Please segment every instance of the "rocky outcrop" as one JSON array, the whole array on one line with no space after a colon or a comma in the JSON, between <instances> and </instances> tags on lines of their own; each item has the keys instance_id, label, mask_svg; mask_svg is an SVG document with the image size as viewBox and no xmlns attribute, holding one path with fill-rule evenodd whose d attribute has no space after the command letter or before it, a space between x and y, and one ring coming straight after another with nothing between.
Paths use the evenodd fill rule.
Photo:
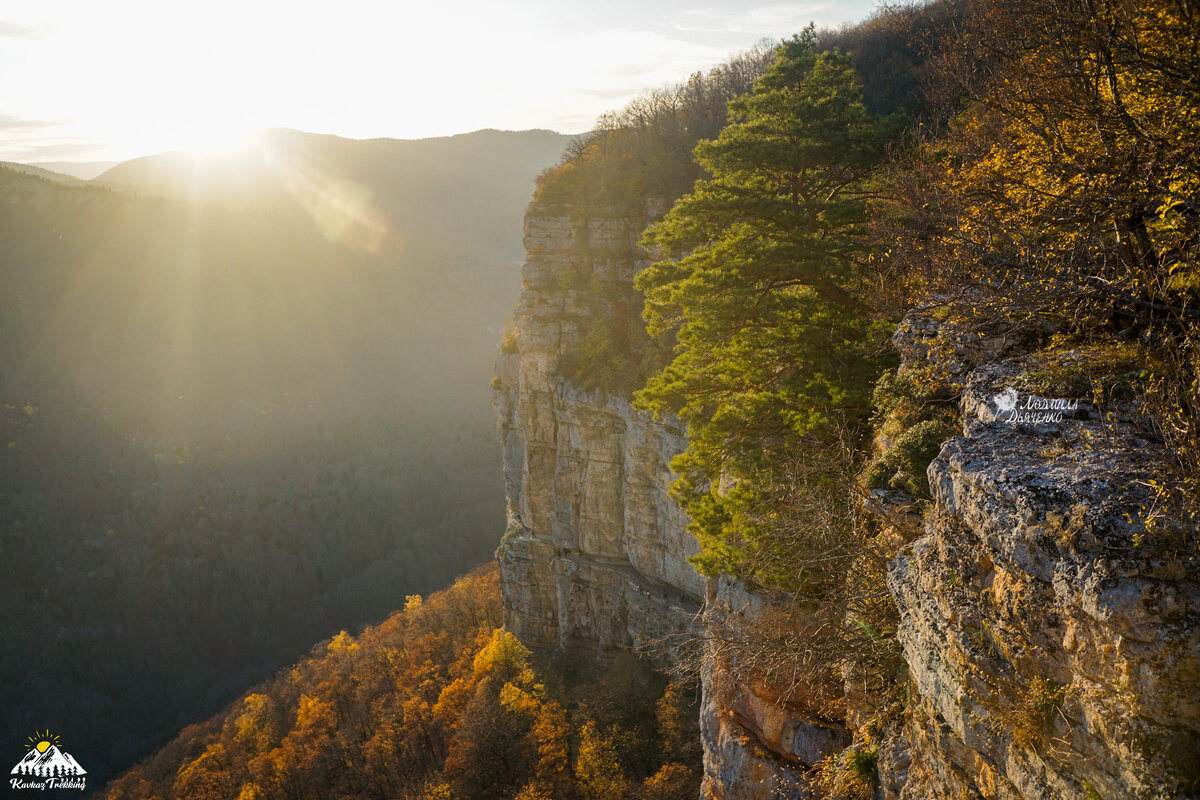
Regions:
<instances>
[{"instance_id":1,"label":"rocky outcrop","mask_svg":"<svg viewBox=\"0 0 1200 800\"><path fill-rule=\"evenodd\" d=\"M559 359L578 344L589 318L582 292L603 295L605 284L629 283L646 258L636 246L642 223L616 220L573 221L565 209L532 209L526 219L523 290L515 318L515 335L499 357L494 399L499 413L508 504L508 527L499 552L506 623L529 647L597 658L621 648L642 647L655 654L671 647L671 637L687 631L699 609L704 585L687 560L698 548L686 528L686 517L669 495L669 461L685 446L682 428L675 420L657 421L634 410L627 398L579 389L559 375Z\"/></svg>"},{"instance_id":2,"label":"rocky outcrop","mask_svg":"<svg viewBox=\"0 0 1200 800\"><path fill-rule=\"evenodd\" d=\"M969 373L962 399L963 435L948 441L928 471L935 502L926 514L924 536L899 552L890 569L889 586L901 612L900 636L916 702L905 732L912 761L900 797L980 796L990 798L1179 798L1200 791L1200 585L1185 557L1146 532L1141 512L1151 505L1155 444L1137 435L1135 426L1103 424L1098 410L1078 398L1043 398L1015 390L1026 367L1019 358L983 364Z\"/></svg>"},{"instance_id":3,"label":"rocky outcrop","mask_svg":"<svg viewBox=\"0 0 1200 800\"><path fill-rule=\"evenodd\" d=\"M747 680L747 671L762 676L763 669L745 669L745 662L754 661L760 645L753 641L756 632L777 620L784 621L794 610L786 597L746 586L743 582L723 576L709 580L704 619L706 657L702 675L701 739L705 756L702 797L724 800L765 800L807 797L812 788L810 769L845 749L852 741L851 731L837 721L822 719L811 710L814 705L803 693L803 688L773 686L769 680Z\"/></svg>"},{"instance_id":4,"label":"rocky outcrop","mask_svg":"<svg viewBox=\"0 0 1200 800\"><path fill-rule=\"evenodd\" d=\"M572 218L570 209L533 206L526 220L523 290L514 318L514 331L498 358L493 400L499 413L507 494L507 530L499 550L506 626L530 647L588 661L602 661L621 648L635 647L664 663L676 658L675 645L707 626L758 617L772 599L726 578L706 586L687 560L698 551L681 508L669 497L670 460L685 447L684 429L676 420L656 420L633 409L627 397L579 388L560 375L560 359L577 347L595 310L591 304L612 285L628 285L647 257L636 245L643 222ZM809 784L803 771L850 741L846 728L815 719L760 687L737 684L728 656L712 653L703 672L704 695L701 724L708 796L737 800L802 795Z\"/></svg>"}]
</instances>

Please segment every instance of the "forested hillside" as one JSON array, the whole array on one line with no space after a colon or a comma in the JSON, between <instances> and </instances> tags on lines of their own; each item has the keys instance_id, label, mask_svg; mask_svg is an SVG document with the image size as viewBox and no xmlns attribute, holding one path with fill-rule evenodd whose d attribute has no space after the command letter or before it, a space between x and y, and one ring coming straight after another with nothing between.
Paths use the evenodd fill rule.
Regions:
<instances>
[{"instance_id":1,"label":"forested hillside","mask_svg":"<svg viewBox=\"0 0 1200 800\"><path fill-rule=\"evenodd\" d=\"M522 208L538 171L557 157L567 138L545 132L488 132L425 143L347 141L278 131L286 146L254 154L273 163L255 195L214 190L199 198L140 189L60 185L4 169L0 176L0 500L3 663L0 686L4 736L14 742L46 726L73 741L94 785L106 775L337 630L384 617L409 593L430 591L492 555L503 505L487 386L495 344L516 292ZM201 181L210 166L194 159L183 175Z\"/></svg>"},{"instance_id":2,"label":"forested hillside","mask_svg":"<svg viewBox=\"0 0 1200 800\"><path fill-rule=\"evenodd\" d=\"M453 587L424 598L410 594L403 610L355 637L344 632L315 646L310 657L245 695L218 716L188 728L152 758L115 781L104 795L107 799L323 798L542 798L599 800L633 794L653 800L691 800L698 790L695 692L669 683L628 654L598 676L567 676L555 664L537 660L501 623L496 567L488 566L456 580Z\"/></svg>"}]
</instances>

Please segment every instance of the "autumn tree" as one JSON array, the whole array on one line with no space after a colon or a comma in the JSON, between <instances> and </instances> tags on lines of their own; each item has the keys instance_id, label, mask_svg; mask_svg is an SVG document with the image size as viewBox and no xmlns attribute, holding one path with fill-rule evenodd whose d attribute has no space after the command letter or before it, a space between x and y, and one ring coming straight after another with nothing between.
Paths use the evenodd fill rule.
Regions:
<instances>
[{"instance_id":1,"label":"autumn tree","mask_svg":"<svg viewBox=\"0 0 1200 800\"><path fill-rule=\"evenodd\" d=\"M1200 309L1200 53L1196 48L1200 19L1194 4L1180 0L1022 0L1001 4L973 0L943 60L941 82L969 102L946 131L935 131L897 164L892 182L897 204L881 211L878 235L891 247L887 261L896 282L908 283L915 301L931 296L951 301L959 322L969 328L983 324L1056 332L1078 344L1123 341L1144 350L1133 391L1176 457L1162 467L1175 476L1159 509L1160 520L1194 530L1200 519L1200 405L1195 371Z\"/></svg>"},{"instance_id":2,"label":"autumn tree","mask_svg":"<svg viewBox=\"0 0 1200 800\"><path fill-rule=\"evenodd\" d=\"M967 23L943 63L943 81L963 90L972 101L947 135L933 139L912 165L906 236L899 241L904 265L935 273L938 288L966 288L1008 315L1048 318L1078 327L1146 331L1200 317L1196 308L1200 165L1200 90L1195 79L1200 62L1194 43L1200 24L1192 4L1163 0L1146 3L1123 0L1022 0L1001 5L973 1Z\"/></svg>"}]
</instances>

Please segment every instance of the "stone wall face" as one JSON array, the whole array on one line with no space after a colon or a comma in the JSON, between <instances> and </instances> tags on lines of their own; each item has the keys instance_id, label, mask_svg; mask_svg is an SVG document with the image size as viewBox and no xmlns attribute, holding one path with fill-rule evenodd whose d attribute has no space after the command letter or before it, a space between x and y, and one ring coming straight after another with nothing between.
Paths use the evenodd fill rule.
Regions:
<instances>
[{"instance_id":1,"label":"stone wall face","mask_svg":"<svg viewBox=\"0 0 1200 800\"><path fill-rule=\"evenodd\" d=\"M725 800L766 800L807 797L812 791L810 769L851 744L852 734L840 721L823 719L813 713L811 698L806 697L803 688L781 695L778 689L759 681L745 681L739 660L743 651L742 638L764 620L786 616L791 609L787 597L751 587L726 575L709 580L704 617L707 656L702 671L701 739L705 758L701 797Z\"/></svg>"},{"instance_id":2,"label":"stone wall face","mask_svg":"<svg viewBox=\"0 0 1200 800\"><path fill-rule=\"evenodd\" d=\"M952 796L963 791L990 798L1178 798L1200 792L1200 589L1194 567L1148 538L1138 512L1150 503L1154 443L1140 438L1129 427L1104 428L1096 410L1084 401L1062 421L1048 424L1011 423L1000 399L1025 369L1019 357L980 365L968 374L961 404L964 434L947 442L928 470L935 503L925 516L925 535L900 551L891 565L888 584L902 615L899 636L918 702L906 733L913 763L903 797ZM1021 405L1048 405L1034 396L1018 393Z\"/></svg>"},{"instance_id":3,"label":"stone wall face","mask_svg":"<svg viewBox=\"0 0 1200 800\"><path fill-rule=\"evenodd\" d=\"M633 409L627 398L579 390L557 374L558 359L578 341L587 319L577 286L630 280L646 257L635 247L641 223L606 220L577 223L562 210L558 214L531 212L526 221L525 240L528 255L523 272L524 289L515 317L516 348L499 356L495 403L499 413L508 503L508 529L500 552L506 624L531 647L599 657L620 648L649 646L687 630L699 610L704 585L687 560L698 550L682 511L669 495L670 459L686 445L682 429L676 421L657 421Z\"/></svg>"}]
</instances>

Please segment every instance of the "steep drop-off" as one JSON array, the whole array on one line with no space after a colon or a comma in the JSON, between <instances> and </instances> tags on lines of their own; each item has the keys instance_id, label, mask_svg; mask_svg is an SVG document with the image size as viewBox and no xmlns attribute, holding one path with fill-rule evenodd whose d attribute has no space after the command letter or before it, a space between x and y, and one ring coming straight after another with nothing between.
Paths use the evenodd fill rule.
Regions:
<instances>
[{"instance_id":1,"label":"steep drop-off","mask_svg":"<svg viewBox=\"0 0 1200 800\"><path fill-rule=\"evenodd\" d=\"M562 281L563 276L577 273L585 259L596 282L629 282L645 257L635 248L640 224L622 220L573 221L567 208L532 208L525 221L526 260L523 272L523 290L515 317L515 334L499 355L495 399L500 416L507 498L507 531L500 549L506 624L529 646L597 658L624 647L671 643L670 637L686 631L700 606L704 583L686 561L698 548L686 528L686 517L668 495L670 459L685 446L681 426L673 421L655 421L633 410L627 398L579 389L557 374L558 359L581 338L586 321L579 289Z\"/></svg>"},{"instance_id":2,"label":"steep drop-off","mask_svg":"<svg viewBox=\"0 0 1200 800\"><path fill-rule=\"evenodd\" d=\"M1144 528L1141 512L1152 504L1156 444L1140 436L1119 407L1098 409L1084 398L1049 398L1014 390L1033 366L1029 358L1009 353L1011 342L996 341L958 362L965 386L961 399L962 435L948 441L928 470L934 501L924 516L923 535L898 552L890 568L889 587L902 615L899 636L911 678L909 715L898 740L912 762L906 773L893 761L892 783L904 798L965 795L1004 798L1171 798L1192 796L1200 787L1200 708L1194 688L1200 675L1200 586L1187 559ZM907 369L933 358L952 363L955 333L912 315L895 338ZM1061 420L1022 423L1014 413L1057 405L1069 407Z\"/></svg>"},{"instance_id":3,"label":"steep drop-off","mask_svg":"<svg viewBox=\"0 0 1200 800\"><path fill-rule=\"evenodd\" d=\"M47 727L87 747L77 752L94 786L175 732L307 651L313 641L388 613L406 594L438 588L494 551L503 492L488 394L496 336L518 295L521 217L537 172L555 161L568 138L546 132L485 132L426 142L356 141L281 131L239 163L274 180L277 192L251 197L221 191L201 159L175 175L207 186L206 200L150 198L151 189L106 189L0 169L0 577L7 602L0 615L2 739L15 742Z\"/></svg>"},{"instance_id":4,"label":"steep drop-off","mask_svg":"<svg viewBox=\"0 0 1200 800\"><path fill-rule=\"evenodd\" d=\"M559 359L578 345L589 320L581 292L605 293L603 286L630 281L647 257L636 245L642 224L634 220L573 218L572 208L534 204L526 217L523 292L514 317L515 329L499 356L494 399L499 412L508 503L508 526L499 553L506 625L530 647L586 663L604 662L622 648L637 647L664 665L680 657L680 644L696 642L696 634L731 617L754 616L773 601L734 580L701 579L687 559L698 550L682 511L669 495L670 459L686 445L680 422L656 419L634 410L626 396L578 388L559 374ZM850 734L838 724L811 718L800 704L783 702L759 686L732 685L724 678L721 657L703 658L705 699L701 722L708 794L727 798L769 796L780 786L806 787L800 770L849 744ZM588 271L587 280L565 279Z\"/></svg>"}]
</instances>

